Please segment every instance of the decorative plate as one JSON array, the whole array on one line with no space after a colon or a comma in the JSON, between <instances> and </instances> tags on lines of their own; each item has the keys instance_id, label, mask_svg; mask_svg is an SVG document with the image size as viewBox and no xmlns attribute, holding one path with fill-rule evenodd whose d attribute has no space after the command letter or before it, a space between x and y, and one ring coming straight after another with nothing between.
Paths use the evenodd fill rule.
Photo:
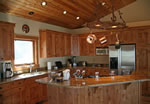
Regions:
<instances>
[{"instance_id":1,"label":"decorative plate","mask_svg":"<svg viewBox=\"0 0 150 104\"><path fill-rule=\"evenodd\" d=\"M29 26L25 24L22 26L22 31L26 33L28 33L30 30Z\"/></svg>"}]
</instances>

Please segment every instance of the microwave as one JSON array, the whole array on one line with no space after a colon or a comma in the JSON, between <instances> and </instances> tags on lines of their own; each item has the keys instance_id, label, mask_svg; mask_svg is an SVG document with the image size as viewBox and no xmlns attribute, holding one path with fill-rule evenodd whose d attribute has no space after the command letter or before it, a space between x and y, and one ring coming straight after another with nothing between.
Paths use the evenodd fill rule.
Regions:
<instances>
[{"instance_id":1,"label":"microwave","mask_svg":"<svg viewBox=\"0 0 150 104\"><path fill-rule=\"evenodd\" d=\"M109 55L109 51L108 47L96 47L96 55Z\"/></svg>"}]
</instances>

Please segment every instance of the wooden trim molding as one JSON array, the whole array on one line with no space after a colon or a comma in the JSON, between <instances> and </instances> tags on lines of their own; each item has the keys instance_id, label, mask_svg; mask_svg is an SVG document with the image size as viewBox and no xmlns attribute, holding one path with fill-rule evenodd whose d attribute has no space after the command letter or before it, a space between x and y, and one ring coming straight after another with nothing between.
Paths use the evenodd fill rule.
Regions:
<instances>
[{"instance_id":1,"label":"wooden trim molding","mask_svg":"<svg viewBox=\"0 0 150 104\"><path fill-rule=\"evenodd\" d=\"M33 41L33 49L34 53L33 51L34 59L33 58L34 62L33 64L34 64L33 70L34 69L36 68L39 67L39 63L38 50L38 42L39 38L34 36L28 36L15 34L14 36L14 40L22 40ZM26 64L22 64L20 65L14 65L15 67L15 71L19 71L25 69L29 69L29 67L26 67L30 65Z\"/></svg>"}]
</instances>

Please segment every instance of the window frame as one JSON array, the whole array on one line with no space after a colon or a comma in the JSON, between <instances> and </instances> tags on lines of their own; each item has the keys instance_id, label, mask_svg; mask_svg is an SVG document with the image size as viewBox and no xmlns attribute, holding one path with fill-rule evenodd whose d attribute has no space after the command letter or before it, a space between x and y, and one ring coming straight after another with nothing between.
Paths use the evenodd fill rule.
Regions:
<instances>
[{"instance_id":1,"label":"window frame","mask_svg":"<svg viewBox=\"0 0 150 104\"><path fill-rule=\"evenodd\" d=\"M33 43L33 64L32 62L33 67L39 67L39 63L38 50L38 42L39 38L34 36L30 36L20 35L16 35L15 33L14 37L14 41L17 40L28 41L32 41ZM16 72L18 70L26 69L29 69L29 65L31 64L14 64ZM15 56L15 45L14 47L14 56ZM14 61L15 61L15 57L14 57Z\"/></svg>"}]
</instances>

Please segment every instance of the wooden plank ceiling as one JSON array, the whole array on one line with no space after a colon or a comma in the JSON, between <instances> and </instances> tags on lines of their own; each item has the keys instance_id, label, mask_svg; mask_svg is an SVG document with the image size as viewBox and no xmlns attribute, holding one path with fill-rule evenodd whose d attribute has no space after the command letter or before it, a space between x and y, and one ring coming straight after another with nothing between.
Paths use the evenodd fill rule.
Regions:
<instances>
[{"instance_id":1,"label":"wooden plank ceiling","mask_svg":"<svg viewBox=\"0 0 150 104\"><path fill-rule=\"evenodd\" d=\"M81 27L84 23L95 20L96 18L96 16L94 14L97 9L97 5L102 3L105 2L105 4L103 7L102 5L98 7L98 17L102 17L107 15L111 13L112 9L111 11L112 1L116 10L121 8L137 0L0 0L0 12L7 13L13 15L22 17L46 23L64 27L72 29L75 29ZM47 5L46 6L42 6L41 3L42 1L46 1L47 3ZM30 13L31 11L35 13L33 15L29 15L29 11ZM68 12L65 14L63 14L64 9L65 10ZM78 20L75 18L79 16L81 18Z\"/></svg>"}]
</instances>

